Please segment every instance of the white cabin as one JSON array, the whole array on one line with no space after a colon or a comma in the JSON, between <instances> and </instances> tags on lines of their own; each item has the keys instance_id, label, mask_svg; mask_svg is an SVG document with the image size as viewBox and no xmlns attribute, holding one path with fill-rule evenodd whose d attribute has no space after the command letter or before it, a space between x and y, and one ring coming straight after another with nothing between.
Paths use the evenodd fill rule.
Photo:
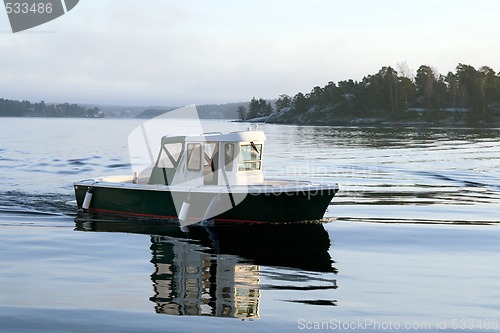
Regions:
<instances>
[{"instance_id":1,"label":"white cabin","mask_svg":"<svg viewBox=\"0 0 500 333\"><path fill-rule=\"evenodd\" d=\"M151 171L148 183L160 185L186 185L190 186L215 185L247 185L262 184L264 181L262 169L264 143L266 139L263 131L242 131L224 134L220 133L207 133L197 136L178 136L170 137L166 136L162 138L160 151L156 162Z\"/></svg>"}]
</instances>

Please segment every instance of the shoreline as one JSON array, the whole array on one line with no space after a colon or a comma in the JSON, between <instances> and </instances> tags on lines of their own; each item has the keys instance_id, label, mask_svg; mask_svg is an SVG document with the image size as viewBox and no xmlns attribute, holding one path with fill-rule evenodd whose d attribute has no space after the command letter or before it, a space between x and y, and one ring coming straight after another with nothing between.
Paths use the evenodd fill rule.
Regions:
<instances>
[{"instance_id":1,"label":"shoreline","mask_svg":"<svg viewBox=\"0 0 500 333\"><path fill-rule=\"evenodd\" d=\"M272 121L268 121L265 116L260 118L258 118L243 120L236 120L233 122L252 123L261 123L279 125L317 126L325 126L364 127L378 127L382 128L395 127L407 127L430 128L440 127L443 128L488 128L492 129L496 128L500 128L500 119L496 119L488 123L482 120L475 123L470 123L464 120L455 121L451 121L448 119L443 119L431 121L423 120L392 120L380 118L353 118L349 119L345 118L332 119L332 121Z\"/></svg>"}]
</instances>

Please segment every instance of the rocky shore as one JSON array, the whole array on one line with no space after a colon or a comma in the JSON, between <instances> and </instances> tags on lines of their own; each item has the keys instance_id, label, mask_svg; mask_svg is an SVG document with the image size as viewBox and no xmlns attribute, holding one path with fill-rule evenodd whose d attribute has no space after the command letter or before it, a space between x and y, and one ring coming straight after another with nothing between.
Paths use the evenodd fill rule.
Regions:
<instances>
[{"instance_id":1,"label":"rocky shore","mask_svg":"<svg viewBox=\"0 0 500 333\"><path fill-rule=\"evenodd\" d=\"M377 116L376 110L373 117L359 117L339 116L325 110L319 111L312 109L304 113L298 114L291 108L287 108L279 112L275 112L268 116L244 120L244 122L280 124L285 124L327 126L379 126L384 127L389 126L418 127L427 127L431 126L446 127L481 127L500 128L500 117L496 116L491 119L487 122L482 120L476 121L469 120L466 113L452 114L449 112L438 112L424 114L416 112L407 112L403 114L397 119L385 116Z\"/></svg>"}]
</instances>

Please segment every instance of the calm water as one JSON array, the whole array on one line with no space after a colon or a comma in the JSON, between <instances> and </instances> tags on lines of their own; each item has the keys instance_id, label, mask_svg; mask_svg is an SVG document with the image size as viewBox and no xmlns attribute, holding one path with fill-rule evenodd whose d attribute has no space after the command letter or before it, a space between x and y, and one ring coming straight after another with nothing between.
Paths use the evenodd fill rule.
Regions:
<instances>
[{"instance_id":1,"label":"calm water","mask_svg":"<svg viewBox=\"0 0 500 333\"><path fill-rule=\"evenodd\" d=\"M275 177L315 179L324 182L338 182L342 189L333 200L323 223L292 226L195 227L187 235L170 223L76 215L72 191L72 181L98 176L130 173L127 140L129 133L142 121L115 119L32 119L0 118L0 326L2 332L191 332L199 330L217 332L222 330L255 332L412 330L441 331L500 331L500 146L498 129L391 129L261 125L268 138L264 162L266 175ZM230 131L244 129L247 125L227 122L209 121L202 126L208 131ZM190 121L179 120L171 125L189 131Z\"/></svg>"}]
</instances>

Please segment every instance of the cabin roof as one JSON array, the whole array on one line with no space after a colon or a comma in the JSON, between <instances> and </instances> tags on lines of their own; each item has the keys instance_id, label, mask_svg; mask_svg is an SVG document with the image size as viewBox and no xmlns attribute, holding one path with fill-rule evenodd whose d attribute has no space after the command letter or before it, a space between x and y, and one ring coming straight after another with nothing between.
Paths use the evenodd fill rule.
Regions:
<instances>
[{"instance_id":1,"label":"cabin roof","mask_svg":"<svg viewBox=\"0 0 500 333\"><path fill-rule=\"evenodd\" d=\"M222 133L216 132L208 133L204 133L200 135L178 136L164 136L162 139L162 144L174 143L187 141L190 142L205 142L209 141L228 142L240 142L261 141L265 141L266 139L264 132L260 131L242 131L238 132Z\"/></svg>"}]
</instances>

